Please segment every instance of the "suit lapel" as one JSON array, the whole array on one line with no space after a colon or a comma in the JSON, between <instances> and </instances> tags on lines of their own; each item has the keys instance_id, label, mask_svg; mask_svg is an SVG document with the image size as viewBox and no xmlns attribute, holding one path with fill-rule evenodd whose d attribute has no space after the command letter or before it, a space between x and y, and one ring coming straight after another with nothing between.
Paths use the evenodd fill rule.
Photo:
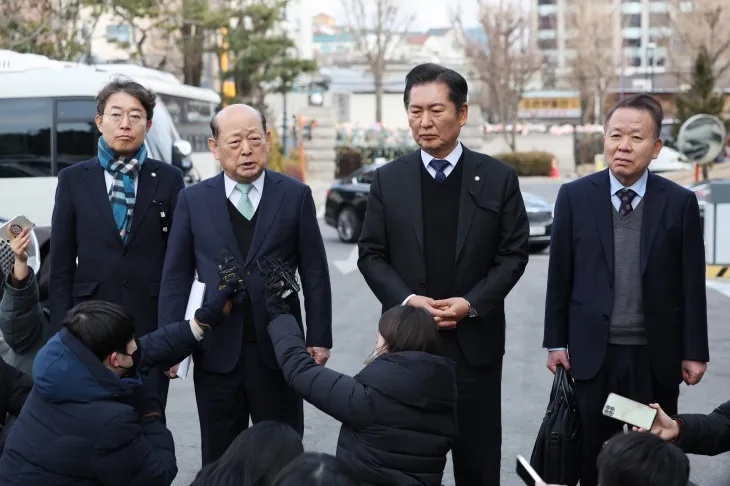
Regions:
<instances>
[{"instance_id":1,"label":"suit lapel","mask_svg":"<svg viewBox=\"0 0 730 486\"><path fill-rule=\"evenodd\" d=\"M471 151L462 145L463 149L463 153L462 160L458 163L463 163L459 214L458 221L455 257L457 261L462 250L472 223L473 218L476 208L476 202L475 198L478 198L481 192L482 186L481 162L476 159Z\"/></svg>"},{"instance_id":2,"label":"suit lapel","mask_svg":"<svg viewBox=\"0 0 730 486\"><path fill-rule=\"evenodd\" d=\"M159 182L159 178L157 175L157 162L153 160L147 159L143 165L138 175L138 180L130 238L127 244L131 244L137 233L137 231L152 203L155 192Z\"/></svg>"},{"instance_id":3,"label":"suit lapel","mask_svg":"<svg viewBox=\"0 0 730 486\"><path fill-rule=\"evenodd\" d=\"M614 253L613 230L613 208L611 200L610 185L608 169L605 169L598 179L593 182L594 187L590 195L590 199L594 210L592 215L596 224L599 235L601 241L606 262L612 282L614 274Z\"/></svg>"},{"instance_id":4,"label":"suit lapel","mask_svg":"<svg viewBox=\"0 0 730 486\"><path fill-rule=\"evenodd\" d=\"M224 178L224 174L220 173L218 176L206 182L208 189L205 200L211 220L213 226L217 231L223 240L227 248L241 266L245 261L244 255L242 255L231 224L228 208ZM223 251L224 247L219 250Z\"/></svg>"},{"instance_id":5,"label":"suit lapel","mask_svg":"<svg viewBox=\"0 0 730 486\"><path fill-rule=\"evenodd\" d=\"M415 234L422 253L424 249L424 244L423 240L424 236L423 211L422 200L421 175L421 167L422 161L420 153L420 148L410 154L404 159L399 168L402 183L401 186L406 205L408 209Z\"/></svg>"},{"instance_id":6,"label":"suit lapel","mask_svg":"<svg viewBox=\"0 0 730 486\"><path fill-rule=\"evenodd\" d=\"M642 276L646 268L649 254L661 220L666 203L666 198L663 187L659 186L661 181L656 176L649 172L644 201L641 236L641 249L640 262Z\"/></svg>"},{"instance_id":7,"label":"suit lapel","mask_svg":"<svg viewBox=\"0 0 730 486\"><path fill-rule=\"evenodd\" d=\"M90 193L93 203L102 214L102 218L107 222L109 227L113 232L117 241L122 245L122 240L119 234L114 218L108 193L104 170L96 157L86 165L85 182Z\"/></svg>"},{"instance_id":8,"label":"suit lapel","mask_svg":"<svg viewBox=\"0 0 730 486\"><path fill-rule=\"evenodd\" d=\"M283 193L278 186L280 179L278 175L266 169L265 176L263 193L257 209L257 215L253 238L251 244L246 260L245 268L251 263L262 245L273 223L277 214L283 198Z\"/></svg>"}]
</instances>

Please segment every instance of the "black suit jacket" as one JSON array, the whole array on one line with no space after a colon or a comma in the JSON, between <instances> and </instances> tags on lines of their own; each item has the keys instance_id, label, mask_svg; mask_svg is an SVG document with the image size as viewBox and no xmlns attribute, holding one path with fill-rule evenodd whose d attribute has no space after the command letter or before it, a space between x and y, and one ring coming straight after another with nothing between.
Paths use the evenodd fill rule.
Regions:
<instances>
[{"instance_id":1,"label":"black suit jacket","mask_svg":"<svg viewBox=\"0 0 730 486\"><path fill-rule=\"evenodd\" d=\"M476 310L479 316L465 319L457 324L456 331L466 359L474 366L485 365L502 356L505 350L505 325L504 300L524 272L528 259L529 224L516 172L512 167L498 160L463 147L463 167L454 274L454 297L463 296ZM359 268L370 288L386 310L402 303L410 294L421 294L425 289L427 269L425 264L423 218L421 187L422 160L419 149L376 169L370 191L364 224L359 243Z\"/></svg>"},{"instance_id":2,"label":"black suit jacket","mask_svg":"<svg viewBox=\"0 0 730 486\"><path fill-rule=\"evenodd\" d=\"M52 331L58 331L69 309L82 301L93 299L107 301L123 305L134 317L138 337L158 328L158 298L168 235L178 195L184 184L181 170L169 164L152 159L146 159L139 173L135 207L129 243L125 247L118 233L106 187L104 171L97 158L64 169L59 172L52 222L50 249L50 285L49 302Z\"/></svg>"},{"instance_id":3,"label":"black suit jacket","mask_svg":"<svg viewBox=\"0 0 730 486\"><path fill-rule=\"evenodd\" d=\"M272 369L278 367L267 328L270 321L266 307L263 281L256 262L264 256L279 258L283 261L292 263L298 270L304 295L307 326L307 346L332 348L332 302L328 264L310 187L281 173L266 170L263 194L257 210L257 221L248 255L242 255L230 222L223 173L187 188L181 192L172 228L170 247L165 260L160 301L160 327L183 320L191 286L197 269L199 281L206 283L206 299L216 291L220 279L218 271L219 256L223 250L228 250L242 272L251 300L260 356ZM238 363L243 341L243 309L239 306L205 338L200 349L193 355L196 366L214 373L230 372ZM301 326L302 320L299 305L293 305L292 310Z\"/></svg>"},{"instance_id":4,"label":"black suit jacket","mask_svg":"<svg viewBox=\"0 0 730 486\"><path fill-rule=\"evenodd\" d=\"M557 199L552 233L544 328L544 348L568 347L573 377L580 380L592 379L602 367L608 343L610 313L612 309L614 256L612 212L609 175L607 169L561 186ZM681 380L681 360L709 361L707 322L704 245L698 203L694 193L660 176L649 173L644 201L641 236L641 255L642 287L650 353L656 377L664 386L676 386Z\"/></svg>"}]
</instances>

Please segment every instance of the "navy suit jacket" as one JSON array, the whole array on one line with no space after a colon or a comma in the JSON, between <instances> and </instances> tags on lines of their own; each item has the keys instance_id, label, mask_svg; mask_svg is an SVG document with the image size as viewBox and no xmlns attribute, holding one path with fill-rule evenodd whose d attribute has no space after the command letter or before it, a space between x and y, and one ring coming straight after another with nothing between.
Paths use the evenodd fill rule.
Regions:
<instances>
[{"instance_id":1,"label":"navy suit jacket","mask_svg":"<svg viewBox=\"0 0 730 486\"><path fill-rule=\"evenodd\" d=\"M310 188L296 179L266 169L263 194L257 210L257 220L251 246L247 256L241 253L230 220L223 173L184 189L179 196L163 273L159 313L161 326L177 322L183 319L196 269L199 280L206 284L206 299L216 291L220 279L218 271L219 255L226 249L235 259L236 264L243 274L252 305L260 355L272 369L278 367L267 329L270 320L266 308L263 281L256 262L264 256L277 257L296 266L300 275L306 313L308 346L332 348L332 310L331 287L327 259ZM223 373L231 371L239 360L243 338L243 308L234 309L228 317L214 329L194 355L195 364L210 372ZM292 311L302 325L301 312L298 305Z\"/></svg>"},{"instance_id":2,"label":"navy suit jacket","mask_svg":"<svg viewBox=\"0 0 730 486\"><path fill-rule=\"evenodd\" d=\"M544 327L544 348L568 347L573 377L580 380L592 379L602 367L608 343L609 325L613 299L614 256L612 207L608 169L562 185L557 198L551 240ZM681 360L709 361L707 321L704 244L697 198L693 192L665 178L649 173L644 201L641 236L641 252L640 259L644 310L653 371L659 382L668 387L681 383Z\"/></svg>"},{"instance_id":3,"label":"navy suit jacket","mask_svg":"<svg viewBox=\"0 0 730 486\"><path fill-rule=\"evenodd\" d=\"M50 285L49 302L52 332L60 330L62 321L70 308L83 301L93 299L107 301L123 305L134 318L138 337L158 328L158 297L169 232L177 197L184 184L181 170L169 164L152 159L146 159L139 173L135 208L129 241L125 247L118 233L106 187L104 170L96 158L63 169L59 173L53 213L50 245Z\"/></svg>"}]
</instances>

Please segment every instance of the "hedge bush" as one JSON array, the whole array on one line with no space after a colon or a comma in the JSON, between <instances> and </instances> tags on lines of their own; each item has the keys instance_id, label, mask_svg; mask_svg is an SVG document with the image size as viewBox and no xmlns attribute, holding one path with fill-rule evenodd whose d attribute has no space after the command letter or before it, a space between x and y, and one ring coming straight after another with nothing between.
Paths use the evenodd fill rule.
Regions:
<instances>
[{"instance_id":1,"label":"hedge bush","mask_svg":"<svg viewBox=\"0 0 730 486\"><path fill-rule=\"evenodd\" d=\"M412 152L414 148L410 146L354 146L345 144L337 147L336 166L336 172L335 177L340 178L348 176L361 167L373 163L375 159L381 157L389 161Z\"/></svg>"},{"instance_id":2,"label":"hedge bush","mask_svg":"<svg viewBox=\"0 0 730 486\"><path fill-rule=\"evenodd\" d=\"M282 173L304 182L304 175L301 170L299 159L298 150L296 150L296 154L290 153L289 157L285 157L281 152L282 148L278 133L274 128L272 131L270 150L267 162L267 168L276 172ZM294 148L291 152L295 152Z\"/></svg>"},{"instance_id":3,"label":"hedge bush","mask_svg":"<svg viewBox=\"0 0 730 486\"><path fill-rule=\"evenodd\" d=\"M554 155L548 152L534 151L529 152L514 152L498 154L494 155L494 157L508 164L516 169L518 176L549 176L551 169Z\"/></svg>"}]
</instances>

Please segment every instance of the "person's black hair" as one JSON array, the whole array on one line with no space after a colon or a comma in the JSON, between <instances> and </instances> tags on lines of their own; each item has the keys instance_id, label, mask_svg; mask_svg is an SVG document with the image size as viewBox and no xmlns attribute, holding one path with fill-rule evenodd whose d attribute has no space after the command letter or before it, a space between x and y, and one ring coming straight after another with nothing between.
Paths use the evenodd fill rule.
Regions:
<instances>
[{"instance_id":1,"label":"person's black hair","mask_svg":"<svg viewBox=\"0 0 730 486\"><path fill-rule=\"evenodd\" d=\"M449 95L449 99L455 106L457 114L463 105L467 102L468 90L468 85L464 77L454 70L432 63L425 63L414 67L406 76L404 95L404 105L407 111L410 103L410 94L413 87L416 86L434 83L443 83L448 87Z\"/></svg>"},{"instance_id":2,"label":"person's black hair","mask_svg":"<svg viewBox=\"0 0 730 486\"><path fill-rule=\"evenodd\" d=\"M104 361L108 356L115 352L127 353L127 347L130 341L134 339L135 331L134 319L122 306L108 302L96 300L90 300L77 305L69 311L62 324L71 334L88 348L100 361Z\"/></svg>"},{"instance_id":3,"label":"person's black hair","mask_svg":"<svg viewBox=\"0 0 730 486\"><path fill-rule=\"evenodd\" d=\"M152 120L154 108L156 104L156 94L151 90L146 88L139 83L121 76L115 76L97 95L96 99L97 107L97 115L103 116L109 97L117 93L123 92L136 98L142 105L146 111L147 121Z\"/></svg>"},{"instance_id":4,"label":"person's black hair","mask_svg":"<svg viewBox=\"0 0 730 486\"><path fill-rule=\"evenodd\" d=\"M406 351L421 351L438 355L441 351L441 338L435 320L424 308L398 305L385 312L380 318L378 329L385 342L388 352L392 353Z\"/></svg>"},{"instance_id":5,"label":"person's black hair","mask_svg":"<svg viewBox=\"0 0 730 486\"><path fill-rule=\"evenodd\" d=\"M616 110L623 108L629 108L648 113L651 117L653 122L654 136L657 140L660 137L662 124L664 116L662 106L658 100L648 94L636 94L621 101L611 108L606 115L604 125L604 130L607 129L609 122Z\"/></svg>"},{"instance_id":6,"label":"person's black hair","mask_svg":"<svg viewBox=\"0 0 730 486\"><path fill-rule=\"evenodd\" d=\"M287 424L271 421L264 421L256 424L242 432L231 444L223 455L216 461L202 468L190 486L271 486L278 473L289 463L304 452L302 439L294 429Z\"/></svg>"},{"instance_id":7,"label":"person's black hair","mask_svg":"<svg viewBox=\"0 0 730 486\"><path fill-rule=\"evenodd\" d=\"M687 486L690 472L690 463L684 452L674 445L649 432L629 432L628 434L620 433L609 440L601 451L597 459L598 473L598 483L602 486Z\"/></svg>"},{"instance_id":8,"label":"person's black hair","mask_svg":"<svg viewBox=\"0 0 730 486\"><path fill-rule=\"evenodd\" d=\"M340 460L329 454L309 452L301 455L286 466L275 479L272 486L361 486L360 483L350 471Z\"/></svg>"},{"instance_id":9,"label":"person's black hair","mask_svg":"<svg viewBox=\"0 0 730 486\"><path fill-rule=\"evenodd\" d=\"M210 126L212 137L213 139L218 140L220 129L219 124L217 119L218 113L212 117L210 122ZM261 120L264 135L267 131L267 124L266 117L263 110L258 107L247 105L245 105L257 112Z\"/></svg>"}]
</instances>

